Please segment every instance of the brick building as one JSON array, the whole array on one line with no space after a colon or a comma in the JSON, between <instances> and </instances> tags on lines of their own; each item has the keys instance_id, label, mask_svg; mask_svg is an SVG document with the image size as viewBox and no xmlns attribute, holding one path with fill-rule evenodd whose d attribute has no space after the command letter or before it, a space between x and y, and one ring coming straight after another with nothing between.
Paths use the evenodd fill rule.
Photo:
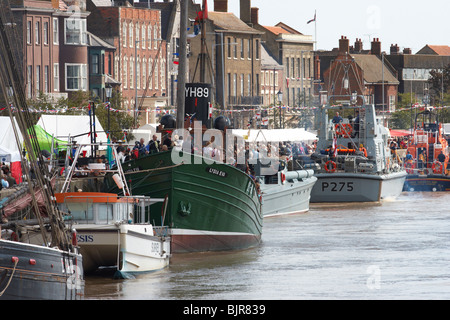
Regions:
<instances>
[{"instance_id":1,"label":"brick building","mask_svg":"<svg viewBox=\"0 0 450 320\"><path fill-rule=\"evenodd\" d=\"M399 83L399 93L411 93L411 103L413 104L417 103L421 104L425 103L433 103L433 101L429 101L427 97L429 93L429 87L428 80L431 70L436 70L440 72L448 65L450 64L450 46L439 46L427 45L415 54L412 54L410 50L404 50L400 52L398 45L391 45L390 54L385 57L396 70L398 74Z\"/></svg>"},{"instance_id":2,"label":"brick building","mask_svg":"<svg viewBox=\"0 0 450 320\"><path fill-rule=\"evenodd\" d=\"M348 38L343 35L339 41L339 48L329 52L318 52L317 55L320 60L321 77L323 80L323 90L326 91L328 96L335 95L350 95L354 92L365 97L364 103L374 104L377 113L387 112L391 112L395 111L397 99L398 88L399 82L395 71L385 58L381 50L381 42L376 38L372 41L371 48L368 52L363 49L361 40L357 38L355 47L350 47ZM344 100L349 100L337 98L333 101Z\"/></svg>"},{"instance_id":3,"label":"brick building","mask_svg":"<svg viewBox=\"0 0 450 320\"><path fill-rule=\"evenodd\" d=\"M21 52L19 55L24 57L22 69L24 81L26 85L25 91L28 98L35 98L41 93L45 94L55 102L59 97L66 97L77 90L88 91L86 19L89 13L85 9L85 1L66 0L62 1L50 0L12 0L11 7L18 32Z\"/></svg>"},{"instance_id":4,"label":"brick building","mask_svg":"<svg viewBox=\"0 0 450 320\"><path fill-rule=\"evenodd\" d=\"M283 100L283 104L291 107L308 105L312 100L314 93L313 89L314 83L314 63L314 54L313 50L314 42L311 35L305 35L298 31L281 22L273 26L264 26L259 24L259 9L254 7L251 10L251 23L255 29L265 32L262 39L268 52L276 59L278 63L284 67L284 79L282 83Z\"/></svg>"},{"instance_id":5,"label":"brick building","mask_svg":"<svg viewBox=\"0 0 450 320\"><path fill-rule=\"evenodd\" d=\"M133 7L126 3L118 2L115 6L110 0L88 0L87 8L91 13L88 18L88 29L94 34L116 48L114 55L113 69L111 75L116 81L121 83L120 89L124 103L124 108L134 115L140 123L154 122L154 115L157 108L167 107L167 44L161 37L161 11L142 7Z\"/></svg>"}]
</instances>

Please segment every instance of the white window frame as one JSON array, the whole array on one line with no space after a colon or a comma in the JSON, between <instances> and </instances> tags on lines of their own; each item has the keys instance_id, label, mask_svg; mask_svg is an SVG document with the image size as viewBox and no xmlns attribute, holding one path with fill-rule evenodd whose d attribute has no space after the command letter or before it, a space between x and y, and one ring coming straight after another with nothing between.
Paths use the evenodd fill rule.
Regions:
<instances>
[{"instance_id":1,"label":"white window frame","mask_svg":"<svg viewBox=\"0 0 450 320\"><path fill-rule=\"evenodd\" d=\"M87 43L87 34L86 23L86 19L79 19L71 17L72 18L65 18L64 21L64 44L67 45L86 45ZM75 31L72 33L75 35L78 33L79 38L79 42L68 42L67 35L68 37L68 33L67 31L74 28L70 26L70 24L77 25L75 24L79 23L79 27L78 32Z\"/></svg>"},{"instance_id":2,"label":"white window frame","mask_svg":"<svg viewBox=\"0 0 450 320\"><path fill-rule=\"evenodd\" d=\"M87 83L88 75L87 68L87 64L66 63L65 66L65 90L68 91L79 91L79 90L83 91L87 91L88 87ZM78 85L79 84L78 88L68 88L68 67L73 67L76 66L80 67L80 76L78 77L79 81Z\"/></svg>"},{"instance_id":3,"label":"white window frame","mask_svg":"<svg viewBox=\"0 0 450 320\"><path fill-rule=\"evenodd\" d=\"M54 45L58 45L59 43L59 22L58 18L53 18L53 28L52 32L53 36L53 43Z\"/></svg>"},{"instance_id":4,"label":"white window frame","mask_svg":"<svg viewBox=\"0 0 450 320\"><path fill-rule=\"evenodd\" d=\"M60 91L59 86L59 63L54 63L53 66L53 91L58 92Z\"/></svg>"}]
</instances>

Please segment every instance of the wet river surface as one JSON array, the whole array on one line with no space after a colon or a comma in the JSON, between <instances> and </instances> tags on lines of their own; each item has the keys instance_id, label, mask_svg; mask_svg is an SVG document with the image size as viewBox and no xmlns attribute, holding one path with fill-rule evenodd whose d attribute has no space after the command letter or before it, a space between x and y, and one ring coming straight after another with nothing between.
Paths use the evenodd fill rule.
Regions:
<instances>
[{"instance_id":1,"label":"wet river surface","mask_svg":"<svg viewBox=\"0 0 450 320\"><path fill-rule=\"evenodd\" d=\"M130 300L268 300L317 299L450 299L450 192L413 193L404 193L396 199L380 203L334 204L311 204L309 212L302 214L265 218L262 241L259 247L243 251L219 253L198 253L173 255L170 265L166 270L138 276L134 279L116 280L105 274L86 277L85 299Z\"/></svg>"}]
</instances>

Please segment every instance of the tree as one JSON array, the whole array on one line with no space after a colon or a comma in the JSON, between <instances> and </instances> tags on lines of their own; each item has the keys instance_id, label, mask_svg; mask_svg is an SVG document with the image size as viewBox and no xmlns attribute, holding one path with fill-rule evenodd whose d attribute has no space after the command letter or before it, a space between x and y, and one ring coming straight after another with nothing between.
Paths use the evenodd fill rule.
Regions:
<instances>
[{"instance_id":1,"label":"tree","mask_svg":"<svg viewBox=\"0 0 450 320\"><path fill-rule=\"evenodd\" d=\"M450 64L443 68L443 71L439 72L438 70L434 70L430 71L430 76L428 80L429 86L430 84L429 91L430 96L431 100L431 104L444 106L446 93L449 93L450 87ZM447 102L448 104L448 99Z\"/></svg>"}]
</instances>

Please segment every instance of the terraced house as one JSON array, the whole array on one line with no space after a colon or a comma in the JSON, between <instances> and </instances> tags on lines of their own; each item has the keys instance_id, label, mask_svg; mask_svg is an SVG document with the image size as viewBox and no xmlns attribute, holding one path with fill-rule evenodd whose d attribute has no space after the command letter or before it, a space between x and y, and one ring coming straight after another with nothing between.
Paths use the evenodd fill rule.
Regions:
<instances>
[{"instance_id":1,"label":"terraced house","mask_svg":"<svg viewBox=\"0 0 450 320\"><path fill-rule=\"evenodd\" d=\"M21 57L23 78L26 85L25 91L28 98L37 98L41 92L54 101L61 97L66 97L77 90L88 91L87 58L87 26L86 19L89 13L85 9L84 1L58 0L11 0L11 7L16 23L12 28L16 28L19 45L17 55Z\"/></svg>"}]
</instances>

